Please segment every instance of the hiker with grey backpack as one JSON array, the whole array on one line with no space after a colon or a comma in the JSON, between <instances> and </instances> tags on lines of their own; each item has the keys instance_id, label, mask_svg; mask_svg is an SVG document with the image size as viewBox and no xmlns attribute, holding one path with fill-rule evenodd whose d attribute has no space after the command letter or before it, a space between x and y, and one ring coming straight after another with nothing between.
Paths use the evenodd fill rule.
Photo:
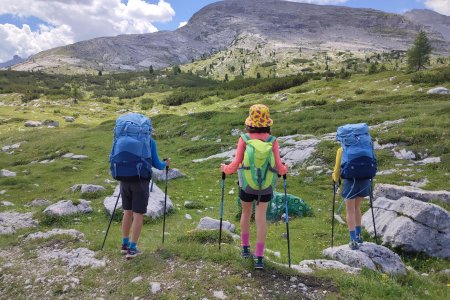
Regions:
<instances>
[{"instance_id":1,"label":"hiker with grey backpack","mask_svg":"<svg viewBox=\"0 0 450 300\"><path fill-rule=\"evenodd\" d=\"M152 136L153 127L149 118L141 114L133 113L128 113L117 118L114 130L114 140L110 156L110 167L113 178L120 181L120 193L117 198L117 202L121 195L122 199L123 216L122 223L122 238L121 253L125 255L127 259L132 259L141 253L137 248L137 244L143 224L144 214L146 213L149 199L149 186L152 175L152 166L160 170L166 169L166 175L170 163L170 159L159 160L156 143Z\"/></svg>"},{"instance_id":2,"label":"hiker with grey backpack","mask_svg":"<svg viewBox=\"0 0 450 300\"><path fill-rule=\"evenodd\" d=\"M256 223L256 245L254 255L256 257L255 266L256 269L263 269L264 265L263 261L267 228L266 214L269 202L273 196L273 191L277 181L278 175L284 176L287 172L287 168L282 162L280 157L278 140L270 134L270 131L273 121L270 117L269 109L266 105L256 104L250 107L249 115L245 122L247 133L242 135L239 139L235 157L233 161L229 165L221 164L220 169L223 174L230 175L238 170L239 184L239 197L241 201L242 211L240 223L241 233L242 257L247 258L251 258L250 245L250 224L252 212L252 203L256 201L255 221Z\"/></svg>"},{"instance_id":3,"label":"hiker with grey backpack","mask_svg":"<svg viewBox=\"0 0 450 300\"><path fill-rule=\"evenodd\" d=\"M353 250L358 249L363 242L361 223L361 205L364 197L369 197L373 215L372 198L372 182L377 170L377 164L368 125L364 123L359 124L348 124L338 128L336 138L340 143L341 147L337 150L335 166L332 175L334 196L333 201L332 232L332 246L334 235L334 205L336 190L336 186L342 182L341 194L344 200L346 209L346 219L350 237L349 247Z\"/></svg>"}]
</instances>

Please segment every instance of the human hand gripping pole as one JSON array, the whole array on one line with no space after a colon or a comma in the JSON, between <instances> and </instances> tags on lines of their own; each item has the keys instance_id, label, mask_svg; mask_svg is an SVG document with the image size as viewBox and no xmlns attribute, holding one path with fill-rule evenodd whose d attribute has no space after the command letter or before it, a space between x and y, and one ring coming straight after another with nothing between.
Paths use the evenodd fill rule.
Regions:
<instances>
[{"instance_id":1,"label":"human hand gripping pole","mask_svg":"<svg viewBox=\"0 0 450 300\"><path fill-rule=\"evenodd\" d=\"M223 171L222 174L222 183L221 187L222 187L221 197L220 210L220 214L219 239L219 251L221 248L221 244L222 228L223 212L224 194L224 186L226 174Z\"/></svg>"},{"instance_id":2,"label":"human hand gripping pole","mask_svg":"<svg viewBox=\"0 0 450 300\"><path fill-rule=\"evenodd\" d=\"M162 240L162 244L164 244L165 230L165 218L166 214L167 196L168 179L168 175L169 165L166 164L165 171L165 197L164 202L163 219L163 225ZM168 161L168 159L163 159L163 161Z\"/></svg>"}]
</instances>

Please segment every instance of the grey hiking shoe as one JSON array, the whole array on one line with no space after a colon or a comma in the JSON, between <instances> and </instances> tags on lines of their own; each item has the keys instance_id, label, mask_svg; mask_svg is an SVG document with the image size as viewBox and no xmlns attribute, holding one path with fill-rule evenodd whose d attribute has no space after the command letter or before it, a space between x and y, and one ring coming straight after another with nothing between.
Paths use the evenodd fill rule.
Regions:
<instances>
[{"instance_id":1,"label":"grey hiking shoe","mask_svg":"<svg viewBox=\"0 0 450 300\"><path fill-rule=\"evenodd\" d=\"M129 250L128 244L122 244L121 249L121 254L125 255L126 254L128 253L128 248Z\"/></svg>"},{"instance_id":2,"label":"grey hiking shoe","mask_svg":"<svg viewBox=\"0 0 450 300\"><path fill-rule=\"evenodd\" d=\"M363 243L363 239L362 234L357 234L356 239L357 243L362 244Z\"/></svg>"},{"instance_id":3,"label":"grey hiking shoe","mask_svg":"<svg viewBox=\"0 0 450 300\"><path fill-rule=\"evenodd\" d=\"M250 251L250 247L248 246L244 246L242 247L241 256L243 258L251 258L252 256L251 252Z\"/></svg>"},{"instance_id":4,"label":"grey hiking shoe","mask_svg":"<svg viewBox=\"0 0 450 300\"><path fill-rule=\"evenodd\" d=\"M127 260L132 259L141 254L142 254L141 251L140 251L136 248L137 249L133 249L129 248L127 252L126 257Z\"/></svg>"},{"instance_id":5,"label":"grey hiking shoe","mask_svg":"<svg viewBox=\"0 0 450 300\"><path fill-rule=\"evenodd\" d=\"M263 257L257 257L257 259L255 261L254 268L259 270L263 270L264 268Z\"/></svg>"},{"instance_id":6,"label":"grey hiking shoe","mask_svg":"<svg viewBox=\"0 0 450 300\"><path fill-rule=\"evenodd\" d=\"M349 246L351 250L355 250L359 249L359 246L357 241L356 240L352 240L349 242Z\"/></svg>"}]
</instances>

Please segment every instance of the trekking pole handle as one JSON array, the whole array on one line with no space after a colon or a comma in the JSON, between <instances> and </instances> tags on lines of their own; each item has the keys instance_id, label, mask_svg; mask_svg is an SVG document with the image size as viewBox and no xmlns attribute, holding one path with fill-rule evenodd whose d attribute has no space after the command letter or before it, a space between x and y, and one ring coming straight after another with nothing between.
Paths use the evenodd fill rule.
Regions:
<instances>
[{"instance_id":1,"label":"trekking pole handle","mask_svg":"<svg viewBox=\"0 0 450 300\"><path fill-rule=\"evenodd\" d=\"M222 180L225 180L226 175L223 171L222 174Z\"/></svg>"},{"instance_id":2,"label":"trekking pole handle","mask_svg":"<svg viewBox=\"0 0 450 300\"><path fill-rule=\"evenodd\" d=\"M284 180L286 180L287 176L287 174L284 174L283 177ZM284 161L282 164L285 165Z\"/></svg>"},{"instance_id":3,"label":"trekking pole handle","mask_svg":"<svg viewBox=\"0 0 450 300\"><path fill-rule=\"evenodd\" d=\"M165 162L171 158L163 158L164 163ZM166 164L165 169L168 170L169 168L168 164L167 166Z\"/></svg>"}]
</instances>

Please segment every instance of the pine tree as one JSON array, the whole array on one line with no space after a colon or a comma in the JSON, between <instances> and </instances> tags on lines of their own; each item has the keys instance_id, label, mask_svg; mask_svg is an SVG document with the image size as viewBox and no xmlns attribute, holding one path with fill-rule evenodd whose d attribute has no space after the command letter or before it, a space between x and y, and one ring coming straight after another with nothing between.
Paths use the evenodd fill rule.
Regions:
<instances>
[{"instance_id":1,"label":"pine tree","mask_svg":"<svg viewBox=\"0 0 450 300\"><path fill-rule=\"evenodd\" d=\"M432 48L430 44L427 36L424 31L420 31L416 38L414 43L412 47L408 50L407 55L407 60L408 68L412 71L418 71L424 69L426 64L430 63L430 55Z\"/></svg>"},{"instance_id":2,"label":"pine tree","mask_svg":"<svg viewBox=\"0 0 450 300\"><path fill-rule=\"evenodd\" d=\"M154 69L152 65L150 65L149 69L149 73L152 74L154 73Z\"/></svg>"}]
</instances>

